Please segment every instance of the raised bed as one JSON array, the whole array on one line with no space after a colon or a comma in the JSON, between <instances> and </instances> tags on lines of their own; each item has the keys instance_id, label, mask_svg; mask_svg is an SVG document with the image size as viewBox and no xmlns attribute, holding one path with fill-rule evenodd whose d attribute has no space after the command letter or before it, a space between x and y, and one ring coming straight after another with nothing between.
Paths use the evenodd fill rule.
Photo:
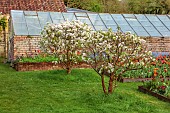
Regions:
<instances>
[{"instance_id":1,"label":"raised bed","mask_svg":"<svg viewBox=\"0 0 170 113\"><path fill-rule=\"evenodd\" d=\"M62 65L61 64L57 64L50 62L41 62L39 63L15 63L14 65L14 69L18 71L31 71L46 70L55 70L62 69ZM90 68L90 66L85 63L79 63L75 65L74 64L73 68Z\"/></svg>"},{"instance_id":2,"label":"raised bed","mask_svg":"<svg viewBox=\"0 0 170 113\"><path fill-rule=\"evenodd\" d=\"M153 79L151 78L120 78L119 81L123 83L126 82L137 82L150 81ZM165 79L170 81L170 77L165 77L167 78ZM161 78L162 81L164 78Z\"/></svg>"},{"instance_id":3,"label":"raised bed","mask_svg":"<svg viewBox=\"0 0 170 113\"><path fill-rule=\"evenodd\" d=\"M138 86L138 90L144 93L150 94L151 95L159 99L170 103L170 98L164 96L157 93L153 92L146 88L142 86Z\"/></svg>"}]
</instances>

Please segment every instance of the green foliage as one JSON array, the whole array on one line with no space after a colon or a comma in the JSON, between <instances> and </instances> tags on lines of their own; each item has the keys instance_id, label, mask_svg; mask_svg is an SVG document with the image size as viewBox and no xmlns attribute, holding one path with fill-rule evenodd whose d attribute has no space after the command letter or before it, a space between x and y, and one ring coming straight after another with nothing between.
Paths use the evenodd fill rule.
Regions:
<instances>
[{"instance_id":1,"label":"green foliage","mask_svg":"<svg viewBox=\"0 0 170 113\"><path fill-rule=\"evenodd\" d=\"M142 84L140 83L119 83L119 87L113 95L107 95L109 96L104 95L101 91L100 82L100 78L93 70L87 69L75 69L71 72L70 76L64 76L66 75L64 70L48 71L17 72L8 66L8 64L4 64L0 63L0 112L3 113L169 113L170 110L169 103L163 102L149 95L147 95L137 91L137 86Z\"/></svg>"},{"instance_id":2,"label":"green foliage","mask_svg":"<svg viewBox=\"0 0 170 113\"><path fill-rule=\"evenodd\" d=\"M65 0L65 5L66 3L68 7L70 7L82 9L89 10L94 12L98 12L115 13L130 13L153 14L169 14L170 10L170 0Z\"/></svg>"},{"instance_id":3,"label":"green foliage","mask_svg":"<svg viewBox=\"0 0 170 113\"><path fill-rule=\"evenodd\" d=\"M168 6L170 4L167 4L166 0L128 0L128 4L130 12L135 13L150 14L168 14L170 10Z\"/></svg>"},{"instance_id":4,"label":"green foliage","mask_svg":"<svg viewBox=\"0 0 170 113\"><path fill-rule=\"evenodd\" d=\"M7 25L5 16L3 16L0 20L0 27L3 29L1 30L5 30L6 26Z\"/></svg>"},{"instance_id":5,"label":"green foliage","mask_svg":"<svg viewBox=\"0 0 170 113\"><path fill-rule=\"evenodd\" d=\"M158 77L154 78L152 81L148 81L144 82L144 87L145 87L150 90L158 93L163 95L168 96L170 92L170 82L167 81L166 78L163 80L162 80Z\"/></svg>"},{"instance_id":6,"label":"green foliage","mask_svg":"<svg viewBox=\"0 0 170 113\"><path fill-rule=\"evenodd\" d=\"M31 63L36 62L54 62L59 61L57 60L59 59L54 56L46 56L36 55L38 56L28 57L20 57L18 60L18 62L26 63L27 62L33 62Z\"/></svg>"},{"instance_id":7,"label":"green foliage","mask_svg":"<svg viewBox=\"0 0 170 113\"><path fill-rule=\"evenodd\" d=\"M74 8L82 9L87 10L94 12L102 12L103 10L103 6L100 1L101 0L66 0L65 2L67 5L67 7Z\"/></svg>"}]
</instances>

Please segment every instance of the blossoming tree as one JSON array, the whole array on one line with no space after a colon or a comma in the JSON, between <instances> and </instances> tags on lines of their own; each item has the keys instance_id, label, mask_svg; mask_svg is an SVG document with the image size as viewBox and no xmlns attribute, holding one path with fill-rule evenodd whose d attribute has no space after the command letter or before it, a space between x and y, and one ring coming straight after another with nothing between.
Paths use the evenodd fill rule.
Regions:
<instances>
[{"instance_id":1,"label":"blossoming tree","mask_svg":"<svg viewBox=\"0 0 170 113\"><path fill-rule=\"evenodd\" d=\"M67 70L67 73L70 73L72 68L75 63L77 63L80 58L78 57L81 57L82 53L81 51L84 46L84 44L83 44L88 37L90 37L91 27L90 27L83 23L79 21L67 21L57 25L55 24L48 24L44 29L41 34L42 39L41 40L40 42L42 50L47 53L55 55L58 59L58 63L61 63L62 67Z\"/></svg>"},{"instance_id":2,"label":"blossoming tree","mask_svg":"<svg viewBox=\"0 0 170 113\"><path fill-rule=\"evenodd\" d=\"M118 78L119 77L124 73L127 71L141 69L152 61L153 59L151 55L151 52L146 51L146 46L145 40L144 40L137 36L129 33L123 33L118 30L118 31L119 32L115 33L110 30L106 31L100 31L94 32L87 42L86 45L86 59L87 61L92 67L101 77L103 90L105 94L112 93L116 86L117 86L116 82ZM104 75L106 75L110 77L109 81L108 92L106 89Z\"/></svg>"}]
</instances>

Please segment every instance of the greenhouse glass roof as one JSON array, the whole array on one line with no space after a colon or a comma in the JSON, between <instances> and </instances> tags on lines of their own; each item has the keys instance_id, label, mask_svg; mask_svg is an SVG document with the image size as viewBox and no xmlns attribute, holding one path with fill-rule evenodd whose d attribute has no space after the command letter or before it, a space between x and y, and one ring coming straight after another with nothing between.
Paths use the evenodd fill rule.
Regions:
<instances>
[{"instance_id":1,"label":"greenhouse glass roof","mask_svg":"<svg viewBox=\"0 0 170 113\"><path fill-rule=\"evenodd\" d=\"M139 36L146 37L170 37L170 15L166 15L142 14L118 14L98 13L78 12L47 12L33 11L29 11L13 10L11 11L11 15L13 26L15 36L16 35L23 35L38 36L44 27L47 23L53 23L58 24L67 20L79 20L89 25L90 26L92 26L93 30L101 30L105 31L109 28L111 28L115 33L117 30L118 26L120 27L122 32L129 32L134 33Z\"/></svg>"}]
</instances>

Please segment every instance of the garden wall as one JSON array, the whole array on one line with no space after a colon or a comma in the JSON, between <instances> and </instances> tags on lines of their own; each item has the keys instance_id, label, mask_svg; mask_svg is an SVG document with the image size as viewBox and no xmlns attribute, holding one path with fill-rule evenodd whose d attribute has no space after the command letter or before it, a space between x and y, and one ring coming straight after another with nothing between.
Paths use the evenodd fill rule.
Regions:
<instances>
[{"instance_id":1,"label":"garden wall","mask_svg":"<svg viewBox=\"0 0 170 113\"><path fill-rule=\"evenodd\" d=\"M18 63L14 64L14 68L18 71L30 71L45 70L55 70L62 69L62 65L61 64L57 64L50 62L41 62L39 63ZM75 65L74 64L73 68L92 68L90 66L85 63L79 63Z\"/></svg>"},{"instance_id":2,"label":"garden wall","mask_svg":"<svg viewBox=\"0 0 170 113\"><path fill-rule=\"evenodd\" d=\"M154 37L150 37L152 38L146 38L147 43L149 43L148 51L149 50L150 50L154 52L170 52L170 37L162 38Z\"/></svg>"},{"instance_id":3,"label":"garden wall","mask_svg":"<svg viewBox=\"0 0 170 113\"><path fill-rule=\"evenodd\" d=\"M36 37L22 36L14 36L11 41L10 44L11 48L10 46L10 52L11 60L15 60L17 57L18 56L24 56L33 55L37 54L37 50L40 50L40 44L39 46L40 37Z\"/></svg>"},{"instance_id":4,"label":"garden wall","mask_svg":"<svg viewBox=\"0 0 170 113\"><path fill-rule=\"evenodd\" d=\"M15 37L11 40L10 45L11 46L10 49L11 54L10 55L11 59L14 60L18 57L16 56L24 56L34 54L36 54L37 50L40 50L40 44L39 46L40 37L21 36L13 36ZM170 52L170 38L160 38L154 37L152 38L147 38L146 40L149 45L148 49L154 52Z\"/></svg>"}]
</instances>

